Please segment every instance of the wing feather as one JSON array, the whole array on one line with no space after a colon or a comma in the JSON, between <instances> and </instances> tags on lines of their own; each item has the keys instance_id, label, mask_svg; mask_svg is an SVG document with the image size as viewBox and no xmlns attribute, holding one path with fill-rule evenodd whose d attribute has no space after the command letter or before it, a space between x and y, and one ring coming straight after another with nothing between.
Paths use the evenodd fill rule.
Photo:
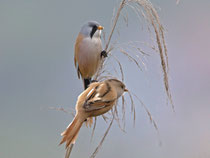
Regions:
<instances>
[{"instance_id":1,"label":"wing feather","mask_svg":"<svg viewBox=\"0 0 210 158\"><path fill-rule=\"evenodd\" d=\"M90 90L88 94L85 102L83 106L86 111L90 111L97 110L104 108L110 105L112 105L111 103L115 102L117 98L117 96L116 91L112 88L111 87L108 83L103 83L98 86L95 87L91 90Z\"/></svg>"},{"instance_id":2,"label":"wing feather","mask_svg":"<svg viewBox=\"0 0 210 158\"><path fill-rule=\"evenodd\" d=\"M76 40L75 46L74 57L74 61L75 67L77 70L78 78L80 79L81 72L80 71L78 61L78 54L80 50L79 51L80 46L79 45L83 38L83 35L79 34Z\"/></svg>"}]
</instances>

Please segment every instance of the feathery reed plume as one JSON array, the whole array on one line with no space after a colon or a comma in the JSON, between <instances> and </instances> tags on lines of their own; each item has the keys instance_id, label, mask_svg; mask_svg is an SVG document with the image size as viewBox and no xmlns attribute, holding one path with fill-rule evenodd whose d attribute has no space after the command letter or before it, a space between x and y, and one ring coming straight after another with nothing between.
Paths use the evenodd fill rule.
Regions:
<instances>
[{"instance_id":1,"label":"feathery reed plume","mask_svg":"<svg viewBox=\"0 0 210 158\"><path fill-rule=\"evenodd\" d=\"M164 84L166 93L169 100L172 106L173 112L174 110L174 106L170 90L168 79L168 73L169 69L168 60L167 49L165 41L164 28L161 23L160 20L160 19L156 10L153 6L151 2L148 0L128 0L126 4L126 5L130 7L137 12L141 12L142 15L149 24L153 27L155 34L156 38L156 42L158 46L158 50L160 57L163 74ZM149 25L148 28L150 28Z\"/></svg>"},{"instance_id":2,"label":"feathery reed plume","mask_svg":"<svg viewBox=\"0 0 210 158\"><path fill-rule=\"evenodd\" d=\"M105 49L108 53L112 50L114 49L113 46L109 49L109 45L118 20L121 12L124 7L127 6L131 8L136 14L139 19L140 19L140 14L148 23L148 30L152 31L150 30L150 24L154 30L156 41L158 47L158 51L160 56L161 64L163 73L163 77L165 89L167 96L172 106L173 111L174 110L174 106L171 93L170 90L168 78L169 66L168 61L167 48L165 40L164 29L160 21L160 19L156 10L153 6L151 2L148 0L122 0L122 1L119 6L118 10L114 19L111 31L108 37L107 43L106 44ZM138 68L142 70L141 66L140 66L138 61L127 52L123 49L120 49L120 52L124 54L138 66ZM95 76L95 79L99 79L98 78L102 73L103 68L104 64L104 58L102 62L102 63L99 69L99 70ZM143 54L146 54L139 48L136 49ZM128 20L128 18L126 18L126 24Z\"/></svg>"},{"instance_id":3,"label":"feathery reed plume","mask_svg":"<svg viewBox=\"0 0 210 158\"><path fill-rule=\"evenodd\" d=\"M108 48L114 31L122 10L126 6L132 9L136 14L139 20L141 16L146 20L150 34L151 36L151 30L150 25L153 28L156 40L156 43L158 48L157 50L155 46L150 46L152 49L158 52L160 57L163 74L163 78L165 90L167 96L172 106L173 111L174 109L174 105L173 103L169 85L168 77L169 67L168 61L167 48L165 40L164 29L160 21L160 19L156 10L153 6L151 2L148 0L122 0L119 6L115 17L113 16L112 20L113 22L111 31L108 37L108 40L106 41L105 35L103 36L106 43L105 49L107 53L116 48L112 45L109 50ZM157 131L158 131L158 129L157 125L148 109L145 105L136 95L129 92L129 96L131 101L131 109L133 113L134 119L134 126L135 124L135 109L134 102L132 96L133 95L134 95L144 108L147 113L149 117L151 122ZM98 146L94 152L91 156L91 158L94 158L98 152L104 140L110 129L114 119L117 120L119 127L121 128L118 114L117 107L115 106L113 114L113 118L110 123L108 128ZM144 63L139 56L135 54L136 59L129 53L134 51L127 51L121 47L117 48L121 50L119 51L124 54L128 59L135 63L138 68L142 71L142 67L141 67L140 63L145 67L146 67ZM105 62L104 58L103 61L100 66L99 70L95 76L95 80L97 80L104 72L104 60ZM130 47L137 50L137 52L144 56L148 56L149 55L132 43L130 43L129 46ZM124 75L122 65L118 59L114 56L112 55L119 66L122 77L122 80L124 80ZM123 119L121 120L124 120L125 116L125 105L124 107L125 101L123 97L122 99L122 105ZM126 16L122 15L127 26L128 24L128 16L126 13ZM113 14L115 11L114 9ZM140 60L140 62L137 61ZM125 126L124 124L123 127Z\"/></svg>"}]
</instances>

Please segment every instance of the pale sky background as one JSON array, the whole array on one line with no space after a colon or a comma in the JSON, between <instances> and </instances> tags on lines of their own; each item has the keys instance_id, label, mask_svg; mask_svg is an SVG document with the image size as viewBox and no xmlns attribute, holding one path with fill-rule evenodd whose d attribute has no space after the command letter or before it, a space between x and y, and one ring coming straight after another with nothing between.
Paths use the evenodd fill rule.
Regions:
<instances>
[{"instance_id":1,"label":"pale sky background","mask_svg":"<svg viewBox=\"0 0 210 158\"><path fill-rule=\"evenodd\" d=\"M105 26L105 31L109 32L113 8L117 5L117 1L111 0L93 0L89 1L69 0L18 0L0 0L0 120L0 158L38 158L64 158L64 145L58 146L61 138L60 134L72 120L72 116L59 111L49 110L48 107L62 107L66 109L74 108L77 97L83 90L82 81L78 80L73 61L74 42L82 24L89 20L95 20ZM142 72L138 69L124 57L119 58L123 63L125 78L125 83L130 90L137 94L148 107L159 127L159 135L154 129L141 105L136 102L136 125L134 129L129 105L127 105L126 122L126 133L122 132L115 122L98 155L101 158L125 158L129 157L136 158L210 158L210 17L210 1L204 0L181 0L177 7L175 0L166 1L152 0L155 6L160 7L159 13L162 21L167 30L166 39L168 50L170 69L170 83L176 111L174 114L170 106L166 104L166 97L164 92L159 55L142 45L139 46L151 55L146 60L147 70ZM91 141L91 129L84 126L81 130L76 144L72 152L72 157L82 158L89 157L95 148L108 125L103 120L99 119L93 140ZM138 22L134 14L130 14L128 28L121 26L121 33L118 37L116 31L112 40L118 39L122 42L127 42L131 40L148 41L148 35L145 28L141 31L142 24ZM116 56L119 56L119 52L113 52ZM159 138L163 143L159 146Z\"/></svg>"}]
</instances>

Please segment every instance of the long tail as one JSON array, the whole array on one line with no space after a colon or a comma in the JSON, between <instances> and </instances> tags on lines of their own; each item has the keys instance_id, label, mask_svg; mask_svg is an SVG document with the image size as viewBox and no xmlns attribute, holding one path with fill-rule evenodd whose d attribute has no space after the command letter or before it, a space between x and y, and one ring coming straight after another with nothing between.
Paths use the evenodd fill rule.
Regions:
<instances>
[{"instance_id":1,"label":"long tail","mask_svg":"<svg viewBox=\"0 0 210 158\"><path fill-rule=\"evenodd\" d=\"M66 130L62 133L61 132L61 136L63 136L62 140L61 140L60 144L64 144L62 143L66 142L66 149L70 144L74 144L78 135L80 129L84 121L84 119L80 118L78 115L78 113L73 120L69 125Z\"/></svg>"},{"instance_id":2,"label":"long tail","mask_svg":"<svg viewBox=\"0 0 210 158\"><path fill-rule=\"evenodd\" d=\"M87 89L89 85L91 82L91 78L86 78L88 79L83 79L84 85L84 89Z\"/></svg>"}]
</instances>

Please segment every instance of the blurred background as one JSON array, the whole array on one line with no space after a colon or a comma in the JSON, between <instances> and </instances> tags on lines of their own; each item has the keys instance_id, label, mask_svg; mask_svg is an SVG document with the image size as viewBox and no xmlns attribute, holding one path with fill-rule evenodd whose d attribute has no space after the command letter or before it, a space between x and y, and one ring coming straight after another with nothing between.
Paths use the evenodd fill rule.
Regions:
<instances>
[{"instance_id":1,"label":"blurred background","mask_svg":"<svg viewBox=\"0 0 210 158\"><path fill-rule=\"evenodd\" d=\"M64 157L65 149L64 145L58 146L61 139L60 134L72 120L72 116L63 112L49 109L49 107L62 107L67 110L74 108L77 97L83 90L82 81L77 79L76 71L73 64L74 48L74 43L81 26L88 20L95 20L101 23L105 28L107 34L110 30L110 20L112 16L113 9L121 1L108 0L104 1L52 0L0 0L0 7L0 135L0 158L23 158L27 157L34 158L40 157L51 158ZM126 110L126 133L122 133L115 121L97 157L103 158L128 157L137 158L141 157L148 158L154 157L159 158L210 158L210 51L210 1L202 0L182 0L177 6L175 0L167 1L153 0L151 1L158 9L161 20L166 29L166 40L168 49L170 72L169 77L176 113L172 111L171 106L167 104L163 83L159 55L144 45L140 45L144 51L151 55L145 59L147 70L141 72L136 66L124 57L119 55L119 58L123 63L126 84L129 89L140 97L142 101L146 104L159 128L159 134L155 130L142 106L136 100L136 126L133 128L133 117L128 103ZM72 157L89 157L101 139L108 125L99 117L94 137L91 143L91 129L83 126L81 130L76 144L72 152ZM122 42L127 42L133 40L148 42L149 35L145 26L138 21L135 14L128 10L129 15L128 28L119 22L120 36L115 32L113 39ZM116 52L115 57L120 53Z\"/></svg>"}]
</instances>

